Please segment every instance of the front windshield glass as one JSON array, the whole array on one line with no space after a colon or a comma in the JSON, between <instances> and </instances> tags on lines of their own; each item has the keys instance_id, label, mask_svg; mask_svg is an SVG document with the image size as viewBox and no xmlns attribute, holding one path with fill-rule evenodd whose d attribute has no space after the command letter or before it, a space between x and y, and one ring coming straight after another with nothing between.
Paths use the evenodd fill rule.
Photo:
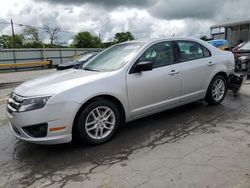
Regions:
<instances>
[{"instance_id":1,"label":"front windshield glass","mask_svg":"<svg viewBox=\"0 0 250 188\"><path fill-rule=\"evenodd\" d=\"M244 45L239 48L239 50L250 50L250 41L248 41L248 42L244 44Z\"/></svg>"},{"instance_id":2,"label":"front windshield glass","mask_svg":"<svg viewBox=\"0 0 250 188\"><path fill-rule=\"evenodd\" d=\"M137 42L138 43L129 43L119 44L112 47L106 50L100 54L95 58L85 65L83 67L84 70L97 71L112 71L117 70L124 66L135 55L140 49L144 44L145 43L141 43Z\"/></svg>"},{"instance_id":3,"label":"front windshield glass","mask_svg":"<svg viewBox=\"0 0 250 188\"><path fill-rule=\"evenodd\" d=\"M93 55L95 54L93 53L88 53L86 54L85 54L81 56L79 56L81 57L76 60L77 61L86 61Z\"/></svg>"}]
</instances>

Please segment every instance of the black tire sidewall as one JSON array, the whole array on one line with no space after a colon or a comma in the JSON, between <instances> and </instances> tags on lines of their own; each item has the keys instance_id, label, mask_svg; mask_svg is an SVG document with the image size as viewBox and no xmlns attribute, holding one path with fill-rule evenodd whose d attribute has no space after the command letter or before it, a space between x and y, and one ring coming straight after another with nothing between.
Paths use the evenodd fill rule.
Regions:
<instances>
[{"instance_id":1,"label":"black tire sidewall","mask_svg":"<svg viewBox=\"0 0 250 188\"><path fill-rule=\"evenodd\" d=\"M220 104L224 99L226 95L228 87L227 84L227 82L224 76L220 75L216 75L212 80L209 85L209 87L207 91L206 98L205 96L205 101L209 104ZM215 81L217 80L219 79L223 80L225 87L225 91L223 97L218 101L214 100L213 96L212 95L212 88Z\"/></svg>"},{"instance_id":2,"label":"black tire sidewall","mask_svg":"<svg viewBox=\"0 0 250 188\"><path fill-rule=\"evenodd\" d=\"M112 138L117 129L121 124L122 123L121 119L121 115L118 107L112 102L108 100L104 99L98 99L85 106L80 114L76 124L76 130L75 134L77 134L77 137L80 142L80 143L85 144L93 144L91 145L101 144L106 142ZM85 122L88 115L92 110L100 106L104 106L108 107L114 112L115 116L115 120L116 122L114 128L110 134L106 137L102 139L94 139L90 137L86 131L85 126Z\"/></svg>"}]
</instances>

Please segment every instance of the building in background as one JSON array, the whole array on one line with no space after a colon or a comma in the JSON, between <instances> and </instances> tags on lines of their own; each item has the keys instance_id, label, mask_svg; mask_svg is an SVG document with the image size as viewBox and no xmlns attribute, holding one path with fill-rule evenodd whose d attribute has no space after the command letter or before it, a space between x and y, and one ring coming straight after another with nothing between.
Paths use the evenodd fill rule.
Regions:
<instances>
[{"instance_id":1,"label":"building in background","mask_svg":"<svg viewBox=\"0 0 250 188\"><path fill-rule=\"evenodd\" d=\"M250 19L246 19L248 20L234 21L230 21L223 23L214 25L210 27L211 34L211 38L214 39L224 39L228 40L231 45L234 46L242 42L248 42L246 41L250 40Z\"/></svg>"}]
</instances>

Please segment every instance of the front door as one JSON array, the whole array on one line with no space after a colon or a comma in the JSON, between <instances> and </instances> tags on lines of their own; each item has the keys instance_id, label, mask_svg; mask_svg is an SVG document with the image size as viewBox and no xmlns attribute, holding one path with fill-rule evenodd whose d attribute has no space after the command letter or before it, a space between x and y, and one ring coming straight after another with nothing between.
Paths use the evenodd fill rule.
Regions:
<instances>
[{"instance_id":1,"label":"front door","mask_svg":"<svg viewBox=\"0 0 250 188\"><path fill-rule=\"evenodd\" d=\"M129 72L126 77L127 81L127 88L129 104L131 115L135 117L153 113L178 105L180 100L181 84L181 69L179 64L175 64L173 47L171 41L167 41L165 42L161 42L153 45L146 50L136 62L149 61L153 63L153 70L149 71L141 72Z\"/></svg>"}]
</instances>

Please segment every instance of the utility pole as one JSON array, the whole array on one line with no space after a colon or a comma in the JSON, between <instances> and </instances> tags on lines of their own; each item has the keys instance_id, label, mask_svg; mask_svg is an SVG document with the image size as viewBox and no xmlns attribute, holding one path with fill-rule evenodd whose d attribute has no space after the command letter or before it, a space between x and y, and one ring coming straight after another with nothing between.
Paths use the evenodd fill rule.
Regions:
<instances>
[{"instance_id":1,"label":"utility pole","mask_svg":"<svg viewBox=\"0 0 250 188\"><path fill-rule=\"evenodd\" d=\"M15 45L15 36L13 22L11 18L11 22L12 36L13 44L12 46L14 49Z\"/></svg>"},{"instance_id":2,"label":"utility pole","mask_svg":"<svg viewBox=\"0 0 250 188\"><path fill-rule=\"evenodd\" d=\"M13 55L14 61L16 64L16 55L14 50L15 46L15 35L14 31L13 22L11 18L11 24L12 34L13 46L12 44L13 51Z\"/></svg>"}]
</instances>

